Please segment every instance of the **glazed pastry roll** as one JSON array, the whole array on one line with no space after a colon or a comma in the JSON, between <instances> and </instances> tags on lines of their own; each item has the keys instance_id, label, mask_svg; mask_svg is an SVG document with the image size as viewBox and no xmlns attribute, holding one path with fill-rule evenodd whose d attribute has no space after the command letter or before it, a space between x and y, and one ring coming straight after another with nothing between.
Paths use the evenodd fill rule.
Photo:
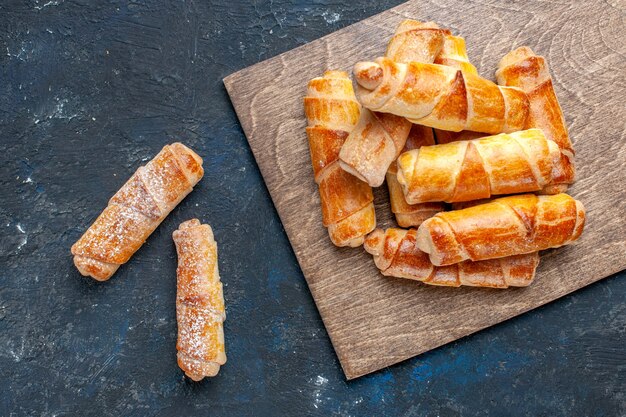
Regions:
<instances>
[{"instance_id":1,"label":"glazed pastry roll","mask_svg":"<svg viewBox=\"0 0 626 417\"><path fill-rule=\"evenodd\" d=\"M109 200L109 204L85 233L71 248L71 252L74 256L74 264L82 275L90 276L99 281L108 280L122 264L126 263L141 246L148 237L174 208L193 188L203 176L202 159L193 151L181 143L174 143L163 148L159 154L145 166L139 168L114 196Z\"/></svg>"},{"instance_id":2,"label":"glazed pastry roll","mask_svg":"<svg viewBox=\"0 0 626 417\"><path fill-rule=\"evenodd\" d=\"M363 246L367 252L373 255L375 263L383 275L417 280L430 285L450 286L454 287L467 286L498 288L519 287L527 286L533 281L539 260L538 252L527 254L475 262L470 260L447 266L436 266L432 264L427 253L420 250L416 245L417 237L417 229L408 230L395 228L385 230L377 229L368 235Z\"/></svg>"},{"instance_id":3,"label":"glazed pastry roll","mask_svg":"<svg viewBox=\"0 0 626 417\"><path fill-rule=\"evenodd\" d=\"M539 128L524 131L497 135L469 141L460 141L442 145L429 146L403 153L398 159L398 181L402 187L407 201L412 204L432 201L459 202L488 198L494 195L511 194L538 191L551 182L553 164L558 162L560 155L559 148L554 142L547 140Z\"/></svg>"},{"instance_id":4,"label":"glazed pastry roll","mask_svg":"<svg viewBox=\"0 0 626 417\"><path fill-rule=\"evenodd\" d=\"M360 62L355 65L354 72L357 83L357 95L360 102L370 110L394 114L408 118L411 122L445 130L457 131L466 130L489 133L511 132L523 129L528 112L528 100L523 92L517 88L499 86L490 81L469 73L465 74L461 71L447 66L413 62L406 64L395 62L387 58L380 58L373 62Z\"/></svg>"},{"instance_id":5,"label":"glazed pastry roll","mask_svg":"<svg viewBox=\"0 0 626 417\"><path fill-rule=\"evenodd\" d=\"M417 247L428 254L433 265L448 265L468 260L478 261L516 255L525 254L566 245L576 240L582 232L585 221L585 210L583 204L566 194L536 196L531 194L499 198L487 203L460 210L439 213L421 224L417 233Z\"/></svg>"},{"instance_id":6,"label":"glazed pastry roll","mask_svg":"<svg viewBox=\"0 0 626 417\"><path fill-rule=\"evenodd\" d=\"M393 163L389 168L386 177L389 193L391 209L399 226L404 227L419 226L426 219L431 217L437 213L445 210L444 204L440 202L432 202L416 204L410 204L406 202L402 188L397 179L397 164ZM413 125L404 147L403 152L418 149L422 146L434 145L433 129L419 125Z\"/></svg>"},{"instance_id":7,"label":"glazed pastry roll","mask_svg":"<svg viewBox=\"0 0 626 417\"><path fill-rule=\"evenodd\" d=\"M339 164L339 152L346 139L359 120L360 108L353 91L352 83L345 72L337 71L327 71L323 77L315 78L309 82L307 95L304 99L304 108L308 123L307 132L315 180L318 185L324 226L328 227L328 232L333 243L338 246L358 246L362 244L366 234L375 228L375 214L371 186L342 169Z\"/></svg>"},{"instance_id":8,"label":"glazed pastry roll","mask_svg":"<svg viewBox=\"0 0 626 417\"><path fill-rule=\"evenodd\" d=\"M387 170L397 158L404 146L412 125L406 118L386 113L373 112L362 108L359 122L349 135L340 151L340 164L343 169L374 187L380 186L384 181ZM412 20L402 21L388 44L387 52L388 56L399 62L432 62L439 53L443 45L445 31L432 22L424 23Z\"/></svg>"},{"instance_id":9,"label":"glazed pastry roll","mask_svg":"<svg viewBox=\"0 0 626 417\"><path fill-rule=\"evenodd\" d=\"M178 326L177 357L178 364L188 377L196 381L217 375L220 368L226 361L223 325L225 318L225 310L222 285L220 279L218 267L217 246L210 226L196 219L192 219L181 224L178 230L172 233L178 256L176 311Z\"/></svg>"},{"instance_id":10,"label":"glazed pastry roll","mask_svg":"<svg viewBox=\"0 0 626 417\"><path fill-rule=\"evenodd\" d=\"M503 85L517 87L524 91L529 99L530 109L525 128L538 128L542 129L546 137L559 145L562 153L559 164L554 167L553 184L546 189L546 193L564 192L569 184L573 183L575 175L574 162L574 150L567 131L563 114L554 90L551 78L545 58L537 55L528 47L521 47L504 56L500 62L496 74L498 84Z\"/></svg>"}]
</instances>

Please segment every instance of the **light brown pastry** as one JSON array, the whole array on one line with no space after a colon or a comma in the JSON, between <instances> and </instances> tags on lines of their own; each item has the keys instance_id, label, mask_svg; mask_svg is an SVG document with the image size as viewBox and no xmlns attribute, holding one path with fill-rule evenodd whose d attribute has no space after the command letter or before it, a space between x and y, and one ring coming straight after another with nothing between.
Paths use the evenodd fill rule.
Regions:
<instances>
[{"instance_id":1,"label":"light brown pastry","mask_svg":"<svg viewBox=\"0 0 626 417\"><path fill-rule=\"evenodd\" d=\"M407 119L387 113L372 112L362 108L359 122L349 135L341 149L339 156L342 168L375 188L383 184L387 170L397 158L404 146L412 125ZM399 25L387 48L387 56L399 62L432 62L442 49L444 37L447 32L431 22L424 23L413 20L404 20Z\"/></svg>"},{"instance_id":2,"label":"light brown pastry","mask_svg":"<svg viewBox=\"0 0 626 417\"><path fill-rule=\"evenodd\" d=\"M413 62L427 62L432 63L439 54L444 46L445 37L451 33L448 30L440 28L435 22L421 22L414 20L406 19L399 24L394 34L388 43L385 56L394 61L404 63Z\"/></svg>"},{"instance_id":3,"label":"light brown pastry","mask_svg":"<svg viewBox=\"0 0 626 417\"><path fill-rule=\"evenodd\" d=\"M328 228L330 238L335 245L356 247L362 244L366 234L373 230L376 224L372 190L370 186L342 169L338 163L339 152L347 137L359 120L360 106L356 100L351 81L346 73L341 71L326 71L323 77L314 78L309 82L307 95L304 99L304 108L308 123L307 131L315 180L318 185L324 226Z\"/></svg>"},{"instance_id":4,"label":"light brown pastry","mask_svg":"<svg viewBox=\"0 0 626 417\"><path fill-rule=\"evenodd\" d=\"M523 92L517 88L499 86L490 81L473 74L465 74L461 71L447 66L413 62L406 64L395 62L387 58L379 58L374 62L360 62L355 65L354 74L358 84L357 95L360 102L370 110L394 114L408 118L411 122L445 130L457 131L466 130L489 133L512 132L522 129L525 124L528 111L528 100Z\"/></svg>"},{"instance_id":5,"label":"light brown pastry","mask_svg":"<svg viewBox=\"0 0 626 417\"><path fill-rule=\"evenodd\" d=\"M445 205L440 202L433 202L417 204L410 204L406 202L402 188L397 179L397 164L393 163L389 168L386 177L389 193L391 209L395 215L398 226L405 227L419 226L426 219L431 217L437 213L445 210ZM422 146L434 145L433 129L429 127L418 125L413 125L404 147L403 152L418 149Z\"/></svg>"},{"instance_id":6,"label":"light brown pastry","mask_svg":"<svg viewBox=\"0 0 626 417\"><path fill-rule=\"evenodd\" d=\"M347 138L339 153L339 161L341 168L373 187L379 187L384 181L386 172L389 167L397 158L403 148L412 125L406 118L386 113L372 112L367 109L362 109L359 121Z\"/></svg>"},{"instance_id":7,"label":"light brown pastry","mask_svg":"<svg viewBox=\"0 0 626 417\"><path fill-rule=\"evenodd\" d=\"M441 145L427 146L401 154L398 160L398 181L402 186L406 200L411 204L435 201L454 202L468 201L486 198L496 195L511 194L538 191L551 182L553 164L558 162L560 155L559 148L554 142L547 140L539 128L524 131L497 135L469 141L459 141Z\"/></svg>"},{"instance_id":8,"label":"light brown pastry","mask_svg":"<svg viewBox=\"0 0 626 417\"><path fill-rule=\"evenodd\" d=\"M575 175L574 160L574 150L567 131L564 117L553 87L552 81L545 58L537 55L529 47L520 47L504 56L500 62L496 74L498 84L516 87L524 91L529 99L530 111L524 128L538 128L542 129L546 137L559 145L562 153L559 164L555 165L552 184L543 191L547 194L551 194L565 191L569 184L573 183Z\"/></svg>"},{"instance_id":9,"label":"light brown pastry","mask_svg":"<svg viewBox=\"0 0 626 417\"><path fill-rule=\"evenodd\" d=\"M417 229L408 229L391 228L386 230L377 229L370 233L366 239L364 245L365 250L374 256L375 263L383 275L416 280L432 285L459 287L460 285L469 286L496 288L520 287L527 286L533 281L536 268L539 262L538 252L528 254L475 262L470 260L447 266L436 266L432 264L427 253L420 250L416 244Z\"/></svg>"},{"instance_id":10,"label":"light brown pastry","mask_svg":"<svg viewBox=\"0 0 626 417\"><path fill-rule=\"evenodd\" d=\"M74 256L74 264L82 275L90 276L99 281L108 280L122 264L126 263L130 258L142 245L147 238L176 206L193 188L203 176L202 159L193 151L181 143L175 143L164 147L158 155L145 166L139 168L114 196L109 200L109 204L85 233L71 248L71 252Z\"/></svg>"},{"instance_id":11,"label":"light brown pastry","mask_svg":"<svg viewBox=\"0 0 626 417\"><path fill-rule=\"evenodd\" d=\"M217 375L221 365L225 364L226 360L223 324L225 317L225 310L222 285L219 274L218 266L217 247L211 227L206 224L201 224L197 218L181 223L179 230L173 231L173 239L176 246L178 258L177 279L176 310L178 327L177 354L178 365L188 377L196 381Z\"/></svg>"},{"instance_id":12,"label":"light brown pastry","mask_svg":"<svg viewBox=\"0 0 626 417\"><path fill-rule=\"evenodd\" d=\"M448 265L468 260L478 261L534 252L566 245L576 240L583 231L585 220L585 210L583 204L566 194L544 195L525 194L497 199L485 204L478 205L461 210L439 213L421 224L417 233L417 246L423 251L429 254L431 262L437 266Z\"/></svg>"}]
</instances>

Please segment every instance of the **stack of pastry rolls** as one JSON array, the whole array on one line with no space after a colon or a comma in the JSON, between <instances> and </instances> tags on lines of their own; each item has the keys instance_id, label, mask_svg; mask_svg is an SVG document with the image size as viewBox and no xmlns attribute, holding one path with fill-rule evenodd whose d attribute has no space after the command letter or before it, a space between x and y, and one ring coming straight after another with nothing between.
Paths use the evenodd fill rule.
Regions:
<instances>
[{"instance_id":1,"label":"stack of pastry rolls","mask_svg":"<svg viewBox=\"0 0 626 417\"><path fill-rule=\"evenodd\" d=\"M433 23L405 20L399 26L389 42L385 56L369 62L360 62L354 65L355 97L347 93L347 73L327 72L324 78L341 73L341 83L327 84L323 94L327 101L323 106L312 102L318 95L320 79L312 80L304 103L313 165L320 192L325 225L329 226L328 207L336 207L346 220L372 209L371 188L387 182L391 206L399 228L375 229L375 216L360 216L359 227L350 227L351 235L342 241L336 238L330 228L331 239L338 246L358 246L362 242L383 275L412 279L435 285L504 288L529 285L533 281L539 260L538 251L570 244L581 235L585 221L585 210L581 202L563 193L574 180L574 153L545 60L525 46L506 55L497 66L497 84L482 77L468 59L464 39ZM329 186L332 192L322 189L320 166L342 171L347 189ZM323 141L314 134L322 119L327 120L320 127L332 128Z\"/></svg>"}]
</instances>

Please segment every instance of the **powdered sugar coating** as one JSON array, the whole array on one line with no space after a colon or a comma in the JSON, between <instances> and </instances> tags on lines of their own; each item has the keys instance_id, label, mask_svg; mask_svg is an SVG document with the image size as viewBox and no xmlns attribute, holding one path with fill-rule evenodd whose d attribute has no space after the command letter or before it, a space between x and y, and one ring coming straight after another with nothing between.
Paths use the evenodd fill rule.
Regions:
<instances>
[{"instance_id":1,"label":"powdered sugar coating","mask_svg":"<svg viewBox=\"0 0 626 417\"><path fill-rule=\"evenodd\" d=\"M193 188L203 175L202 159L190 149L178 142L163 148L159 154L145 166L139 168L114 196L110 199L109 204L92 225L71 249L75 264L81 273L99 280L109 279L120 264L126 263L171 211Z\"/></svg>"},{"instance_id":2,"label":"powdered sugar coating","mask_svg":"<svg viewBox=\"0 0 626 417\"><path fill-rule=\"evenodd\" d=\"M193 219L183 223L173 235L178 255L177 284L177 306L178 338L177 345L179 366L192 379L199 380L206 376L214 376L226 361L223 331L223 322L225 318L225 311L222 287L219 276L217 257L217 246L210 226Z\"/></svg>"}]
</instances>

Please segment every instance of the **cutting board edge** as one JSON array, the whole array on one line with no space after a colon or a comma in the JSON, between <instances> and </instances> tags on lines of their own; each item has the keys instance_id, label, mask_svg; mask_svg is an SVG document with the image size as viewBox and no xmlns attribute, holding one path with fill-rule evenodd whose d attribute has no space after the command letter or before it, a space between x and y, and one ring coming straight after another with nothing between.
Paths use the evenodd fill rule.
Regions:
<instances>
[{"instance_id":1,"label":"cutting board edge","mask_svg":"<svg viewBox=\"0 0 626 417\"><path fill-rule=\"evenodd\" d=\"M440 348L450 343L464 339L467 337L492 327L498 326L505 322L528 313L529 312L547 305L561 299L566 296L608 278L612 278L626 269L620 267L617 271L611 272L605 276L600 275L599 278L594 278L587 284L581 287L574 288L552 299L547 300L535 306L521 310L496 322L481 327L466 333L460 334L433 346L409 355L400 357L389 362L382 366L376 367L360 367L350 364L351 359L347 357L345 365L340 360L340 363L348 381L353 380L398 364L408 360L416 358L423 354ZM336 350L337 356L341 356L338 351L342 349L333 344L334 349Z\"/></svg>"},{"instance_id":2,"label":"cutting board edge","mask_svg":"<svg viewBox=\"0 0 626 417\"><path fill-rule=\"evenodd\" d=\"M253 72L258 67L269 64L271 62L282 59L283 56L290 54L312 44L325 42L327 38L350 31L349 30L354 26L376 17L390 12L394 12L410 5L411 1L409 0L391 8L367 17L335 31L329 33L321 37L271 57L264 60L238 70L226 76L222 80L228 91L229 85L233 83L235 79L243 75L248 72ZM232 102L232 96L229 90L229 96Z\"/></svg>"}]
</instances>

